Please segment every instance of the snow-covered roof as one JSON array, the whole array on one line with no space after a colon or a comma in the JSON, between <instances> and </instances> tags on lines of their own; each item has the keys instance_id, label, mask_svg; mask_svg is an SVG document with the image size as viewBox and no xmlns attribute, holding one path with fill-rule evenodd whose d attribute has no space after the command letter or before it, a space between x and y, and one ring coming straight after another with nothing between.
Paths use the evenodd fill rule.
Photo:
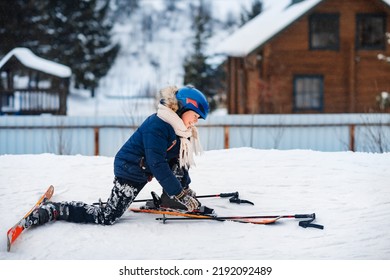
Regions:
<instances>
[{"instance_id":1,"label":"snow-covered roof","mask_svg":"<svg viewBox=\"0 0 390 280\"><path fill-rule=\"evenodd\" d=\"M324 0L306 0L292 4L293 0L278 0L268 2L269 5L264 8L263 12L243 26L224 40L216 47L215 54L223 54L236 57L242 57L247 55L257 48L261 46L277 34L283 30L299 18ZM390 5L390 0L382 0L385 4Z\"/></svg>"},{"instance_id":2,"label":"snow-covered roof","mask_svg":"<svg viewBox=\"0 0 390 280\"><path fill-rule=\"evenodd\" d=\"M67 66L36 56L32 51L26 48L15 48L6 55L0 60L0 69L8 61L14 56L25 66L29 68L33 69L52 75L62 78L66 78L70 77L72 73L71 69Z\"/></svg>"}]
</instances>

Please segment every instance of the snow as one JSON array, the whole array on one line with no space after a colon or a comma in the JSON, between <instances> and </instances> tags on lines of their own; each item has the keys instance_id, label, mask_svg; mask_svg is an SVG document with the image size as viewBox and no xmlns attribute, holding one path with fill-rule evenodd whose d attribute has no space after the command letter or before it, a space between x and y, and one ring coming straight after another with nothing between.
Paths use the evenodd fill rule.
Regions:
<instances>
[{"instance_id":1,"label":"snow","mask_svg":"<svg viewBox=\"0 0 390 280\"><path fill-rule=\"evenodd\" d=\"M215 54L221 54L238 57L242 57L247 55L252 51L265 43L287 27L297 19L324 0L307 0L291 5L292 0L280 0L276 1L272 0L264 0L264 9L262 13L223 40L215 49ZM390 5L390 0L382 0L385 4ZM252 35L256 33L256 37Z\"/></svg>"},{"instance_id":2,"label":"snow","mask_svg":"<svg viewBox=\"0 0 390 280\"><path fill-rule=\"evenodd\" d=\"M216 198L201 199L202 203L215 209L219 215L263 215L316 213L316 223L324 225L324 230L298 227L298 220L284 219L270 226L208 221L171 221L165 224L155 220L155 215L127 212L114 226L82 225L60 221L27 230L16 241L10 252L6 252L6 235L2 235L0 240L0 276L21 268L20 264L23 259L23 273L29 272L29 279L43 279L40 271L54 269L56 279L69 279L75 266L81 269L80 278L114 279L113 274L117 275L115 264L149 265L154 264L181 264L196 261L221 265L261 265L267 261L294 260L319 260L327 262L293 263L288 269L280 268L278 273L286 277L276 279L299 279L322 278L360 276L364 278L383 279L384 268L371 263L342 262L344 273L332 274L332 260L390 260L390 194L388 174L390 158L388 153L318 152L307 150L263 150L248 148L236 149L207 151L203 156L196 158L198 167L191 169L192 187L199 195L239 191L241 199L253 201L255 205L229 203L228 199ZM113 157L65 156L51 154L25 155L0 155L0 231L4 233L25 214L50 184L55 186L53 201L78 200L89 203L107 199L112 187L113 173ZM175 33L163 28L155 40L161 42L150 51L164 68L153 69L141 58L124 51L101 85L94 100L82 93L72 93L68 100L68 115L93 115L97 116L134 114L133 102L140 106L146 104L148 109L137 110L146 115L154 112L156 99L134 98L148 84L155 86L157 90L168 84L180 84L182 72L177 66L184 56L185 52L169 51L172 44L184 32L182 28ZM150 191L162 192L159 184L154 180L142 190L137 199L150 198ZM234 50L239 54L247 53L255 42L248 36L241 40L246 48L238 44ZM230 4L238 10L238 1L214 0L222 6L217 11L226 16ZM284 0L268 0L265 7L271 10L286 4ZM319 1L307 0L295 7L301 12ZM116 272L94 275L107 265ZM44 60L35 61L31 55L28 61L35 66L44 65ZM282 24L287 24L298 14L294 13L282 19ZM130 26L116 26L124 32L131 33ZM277 27L264 22L270 31L277 32ZM176 27L189 27L179 20ZM266 40L268 32L255 39ZM45 65L51 72L59 68ZM121 39L131 42L131 37L122 36ZM314 268L316 275L310 274L309 266ZM69 262L89 259L94 262ZM17 58L23 61L26 56L21 55ZM59 260L48 265L48 260ZM164 34L174 36L164 39ZM135 202L134 207L143 205ZM66 71L58 71L67 76Z\"/></svg>"},{"instance_id":3,"label":"snow","mask_svg":"<svg viewBox=\"0 0 390 280\"><path fill-rule=\"evenodd\" d=\"M128 212L113 226L105 226L90 224L75 224L62 221L53 222L25 231L14 244L10 253L6 253L6 235L2 235L0 243L0 259L11 260L174 260L224 260L388 260L390 256L390 190L388 186L388 167L390 163L389 154L379 154L344 152L327 153L304 150L260 150L248 148L209 151L196 159L198 166L191 170L192 188L200 195L239 191L241 199L253 201L255 205L229 203L228 199L218 198L203 198L202 203L215 209L219 215L265 215L316 213L316 222L325 226L324 230L299 227L296 220L284 219L271 226L245 224L230 222L200 221L171 221L165 224L155 220L155 215ZM25 214L50 183L56 187L52 201L80 200L89 203L97 202L99 198L107 199L112 186L113 157L62 156L50 154L34 155L0 155L1 182L0 231L4 233ZM137 199L150 198L151 190L160 193L161 188L154 179L141 192ZM132 207L139 206L143 203L134 203Z\"/></svg>"},{"instance_id":4,"label":"snow","mask_svg":"<svg viewBox=\"0 0 390 280\"><path fill-rule=\"evenodd\" d=\"M209 3L213 6L212 7L213 16L221 20L226 20L226 17L230 16L228 15L230 14L235 14L235 17L239 15L243 8L247 10L250 10L251 5L253 1L254 0L213 0Z\"/></svg>"},{"instance_id":5,"label":"snow","mask_svg":"<svg viewBox=\"0 0 390 280\"><path fill-rule=\"evenodd\" d=\"M289 25L306 12L322 1L323 0L306 0L293 5L291 5L291 0L280 0L275 3L273 3L269 6L266 5L263 12L238 30L219 44L216 48L215 53L226 54L226 55L242 57L247 55L252 51L266 42ZM252 35L256 33L256 37Z\"/></svg>"},{"instance_id":6,"label":"snow","mask_svg":"<svg viewBox=\"0 0 390 280\"><path fill-rule=\"evenodd\" d=\"M110 97L102 95L98 95L94 98L90 98L89 93L80 93L80 90L78 94L73 93L68 96L68 105L67 116L122 116L129 117L151 115L149 114L155 113L157 104L157 99L153 98L146 98L128 97L124 96L120 97Z\"/></svg>"},{"instance_id":7,"label":"snow","mask_svg":"<svg viewBox=\"0 0 390 280\"><path fill-rule=\"evenodd\" d=\"M45 73L57 76L61 78L67 78L71 76L71 69L64 65L51 61L45 59L37 56L30 50L26 48L15 48L2 58L0 62L0 68L10 59L14 56L24 65L29 68L41 71Z\"/></svg>"},{"instance_id":8,"label":"snow","mask_svg":"<svg viewBox=\"0 0 390 280\"><path fill-rule=\"evenodd\" d=\"M140 1L140 12L131 16L124 21L116 23L113 32L113 40L118 42L121 46L119 53L107 75L101 79L96 92L103 97L113 97L118 98L139 96L148 91L152 94L168 85L183 85L184 72L183 67L184 59L188 54L193 52L193 39L192 14L191 5L197 5L199 1L176 1L176 12L169 12L163 9L166 1L159 0ZM238 18L243 6L248 9L252 0L215 0L206 2L210 5L215 20L225 21L228 14L232 14ZM227 36L226 31L215 23L214 38L210 39L210 49L214 49L215 41ZM145 19L151 19L152 33L143 26ZM75 115L74 110L69 113Z\"/></svg>"}]
</instances>

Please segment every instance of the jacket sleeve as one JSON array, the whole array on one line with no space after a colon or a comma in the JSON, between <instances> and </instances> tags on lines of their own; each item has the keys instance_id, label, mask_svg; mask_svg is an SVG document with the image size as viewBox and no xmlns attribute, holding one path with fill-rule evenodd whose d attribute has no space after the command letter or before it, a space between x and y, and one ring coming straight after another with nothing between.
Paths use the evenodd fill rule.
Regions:
<instances>
[{"instance_id":1,"label":"jacket sleeve","mask_svg":"<svg viewBox=\"0 0 390 280\"><path fill-rule=\"evenodd\" d=\"M168 195L171 196L179 194L182 190L181 184L175 176L170 168L169 164L166 158L167 152L167 148L169 139L169 135L167 130L156 128L148 131L143 134L143 139L145 151L145 158L151 172Z\"/></svg>"}]
</instances>

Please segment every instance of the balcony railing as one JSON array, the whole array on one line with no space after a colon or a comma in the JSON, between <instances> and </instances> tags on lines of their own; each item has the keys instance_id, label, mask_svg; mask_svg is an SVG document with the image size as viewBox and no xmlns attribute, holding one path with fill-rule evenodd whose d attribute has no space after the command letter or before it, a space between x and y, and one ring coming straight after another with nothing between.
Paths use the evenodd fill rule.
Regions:
<instances>
[{"instance_id":1,"label":"balcony railing","mask_svg":"<svg viewBox=\"0 0 390 280\"><path fill-rule=\"evenodd\" d=\"M27 89L29 90L21 89L14 90L0 90L0 114L19 115L29 115L50 114L61 115L66 114L66 94L62 93L58 91L57 92L52 89L48 90L42 89Z\"/></svg>"}]
</instances>

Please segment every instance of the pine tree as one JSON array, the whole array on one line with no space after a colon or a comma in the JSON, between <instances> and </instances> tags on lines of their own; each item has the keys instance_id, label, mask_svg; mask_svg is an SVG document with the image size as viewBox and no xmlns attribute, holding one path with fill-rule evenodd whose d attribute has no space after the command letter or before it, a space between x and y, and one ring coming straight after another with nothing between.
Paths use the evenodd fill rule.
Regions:
<instances>
[{"instance_id":1,"label":"pine tree","mask_svg":"<svg viewBox=\"0 0 390 280\"><path fill-rule=\"evenodd\" d=\"M263 6L262 0L253 0L252 5L251 3L251 8L249 11L244 8L241 10L243 10L241 13L241 25L243 25L258 15L262 12Z\"/></svg>"},{"instance_id":2,"label":"pine tree","mask_svg":"<svg viewBox=\"0 0 390 280\"><path fill-rule=\"evenodd\" d=\"M94 96L94 90L98 85L99 79L106 75L116 56L120 46L111 44L111 39L110 32L113 24L106 20L106 15L108 11L109 0L105 0L103 5L101 5L102 1L94 0L87 1L71 0L64 1L63 0L50 1L47 10L51 16L48 24L54 31L53 36L47 36L50 38L48 42L50 49L47 53L49 57L72 68L74 84L75 88L82 88L91 90L92 96Z\"/></svg>"},{"instance_id":3,"label":"pine tree","mask_svg":"<svg viewBox=\"0 0 390 280\"><path fill-rule=\"evenodd\" d=\"M112 0L113 6L113 14L112 18L114 18L118 22L122 22L127 20L133 13L139 9L140 5L140 0Z\"/></svg>"},{"instance_id":4,"label":"pine tree","mask_svg":"<svg viewBox=\"0 0 390 280\"><path fill-rule=\"evenodd\" d=\"M109 5L109 0L100 8L97 7L99 0L89 1L90 7L85 7L87 16L90 12L91 18L85 21L85 26L82 26L82 29L85 29L84 38L80 41L82 46L80 55L85 58L85 66L79 76L84 87L92 90L92 93L98 85L99 80L106 75L116 56L119 50L119 45L113 45L111 41L111 36L110 32L113 25L106 17Z\"/></svg>"},{"instance_id":5,"label":"pine tree","mask_svg":"<svg viewBox=\"0 0 390 280\"><path fill-rule=\"evenodd\" d=\"M211 22L211 14L209 6L205 5L204 1L201 0L198 6L193 9L194 12L193 17L193 28L195 31L195 35L193 41L193 53L186 58L183 65L185 73L184 78L184 83L193 85L204 93L207 97L210 104L210 109L213 110L216 108L216 102L213 97L216 95L215 82L215 71L207 62L207 56L204 54L207 41L207 39L211 37L212 33Z\"/></svg>"},{"instance_id":6,"label":"pine tree","mask_svg":"<svg viewBox=\"0 0 390 280\"><path fill-rule=\"evenodd\" d=\"M32 49L35 53L39 47L43 33L38 28L45 20L45 15L41 12L47 0L41 0L37 1L29 0L14 0L12 1L0 1L0 57L17 47L26 47Z\"/></svg>"},{"instance_id":7,"label":"pine tree","mask_svg":"<svg viewBox=\"0 0 390 280\"><path fill-rule=\"evenodd\" d=\"M176 10L177 9L176 4L176 0L165 0L165 6L167 11L172 12Z\"/></svg>"},{"instance_id":8,"label":"pine tree","mask_svg":"<svg viewBox=\"0 0 390 280\"><path fill-rule=\"evenodd\" d=\"M73 0L15 0L6 2L0 1L0 54L4 54L16 47L25 47L29 48L38 55L66 65L72 69L75 88L83 88L91 90L92 96L100 79L105 76L113 62L119 50L119 44L112 44L110 31L114 25L106 18L110 0L91 0L87 1Z\"/></svg>"}]
</instances>

